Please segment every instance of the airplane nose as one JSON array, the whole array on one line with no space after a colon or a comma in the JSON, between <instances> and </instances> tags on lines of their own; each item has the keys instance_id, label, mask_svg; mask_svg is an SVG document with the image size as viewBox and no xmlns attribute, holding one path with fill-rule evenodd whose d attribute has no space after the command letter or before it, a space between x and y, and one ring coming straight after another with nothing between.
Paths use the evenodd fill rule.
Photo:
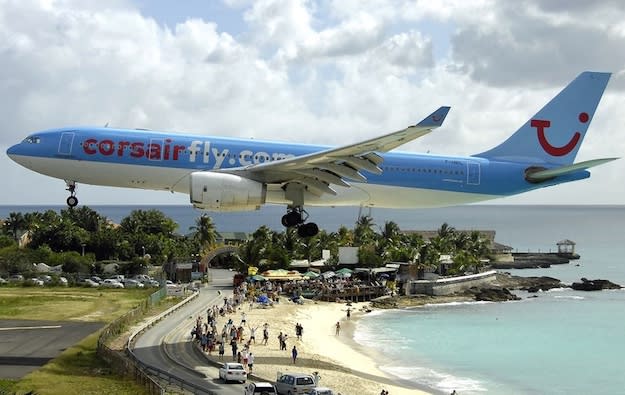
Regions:
<instances>
[{"instance_id":1,"label":"airplane nose","mask_svg":"<svg viewBox=\"0 0 625 395\"><path fill-rule=\"evenodd\" d=\"M19 144L15 145L14 145L8 148L6 152L8 157L15 161L15 156L18 155L19 145Z\"/></svg>"}]
</instances>

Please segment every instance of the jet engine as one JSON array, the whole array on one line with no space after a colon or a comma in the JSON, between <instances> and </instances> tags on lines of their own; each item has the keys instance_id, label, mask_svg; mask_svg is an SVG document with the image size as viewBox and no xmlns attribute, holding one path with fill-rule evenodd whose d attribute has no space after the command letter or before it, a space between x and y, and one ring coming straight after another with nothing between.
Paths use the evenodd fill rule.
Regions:
<instances>
[{"instance_id":1,"label":"jet engine","mask_svg":"<svg viewBox=\"0 0 625 395\"><path fill-rule=\"evenodd\" d=\"M202 209L217 211L249 211L259 209L261 205L265 203L266 199L266 185L262 183L249 179L231 174L215 172L195 172L190 174L190 200L194 207Z\"/></svg>"}]
</instances>

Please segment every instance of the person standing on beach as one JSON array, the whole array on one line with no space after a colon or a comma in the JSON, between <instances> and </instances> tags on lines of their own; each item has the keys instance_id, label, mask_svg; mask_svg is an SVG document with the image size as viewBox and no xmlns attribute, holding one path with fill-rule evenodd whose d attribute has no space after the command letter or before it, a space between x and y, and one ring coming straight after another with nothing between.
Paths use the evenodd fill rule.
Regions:
<instances>
[{"instance_id":1,"label":"person standing on beach","mask_svg":"<svg viewBox=\"0 0 625 395\"><path fill-rule=\"evenodd\" d=\"M315 385L315 386L319 386L319 382L321 378L321 377L318 372L319 371L315 371L314 373L313 371L313 378Z\"/></svg>"},{"instance_id":2,"label":"person standing on beach","mask_svg":"<svg viewBox=\"0 0 625 395\"><path fill-rule=\"evenodd\" d=\"M263 330L263 344L266 345L267 345L269 337L269 332L267 327L266 326Z\"/></svg>"},{"instance_id":3,"label":"person standing on beach","mask_svg":"<svg viewBox=\"0 0 625 395\"><path fill-rule=\"evenodd\" d=\"M250 341L253 341L255 345L256 344L255 339L255 333L258 327L259 326L253 327L251 327L248 323L248 327L250 330Z\"/></svg>"},{"instance_id":4,"label":"person standing on beach","mask_svg":"<svg viewBox=\"0 0 625 395\"><path fill-rule=\"evenodd\" d=\"M296 350L296 346L293 346L292 351L292 356L293 364L297 363L296 362L297 357L298 353L297 348Z\"/></svg>"},{"instance_id":5,"label":"person standing on beach","mask_svg":"<svg viewBox=\"0 0 625 395\"><path fill-rule=\"evenodd\" d=\"M238 348L238 346L237 342L235 338L233 338L230 343L231 345L233 360L233 361L236 360Z\"/></svg>"},{"instance_id":6,"label":"person standing on beach","mask_svg":"<svg viewBox=\"0 0 625 395\"><path fill-rule=\"evenodd\" d=\"M337 321L336 325L334 326L336 327L335 331L335 335L339 335L340 334L340 330L341 326L340 327L340 322Z\"/></svg>"},{"instance_id":7,"label":"person standing on beach","mask_svg":"<svg viewBox=\"0 0 625 395\"><path fill-rule=\"evenodd\" d=\"M224 341L222 340L223 341L219 342L219 359L222 360L223 360L224 355L225 351Z\"/></svg>"},{"instance_id":8,"label":"person standing on beach","mask_svg":"<svg viewBox=\"0 0 625 395\"><path fill-rule=\"evenodd\" d=\"M248 356L248 362L247 360L248 366L249 370L248 368L249 373L253 373L254 356L252 352L250 352Z\"/></svg>"}]
</instances>

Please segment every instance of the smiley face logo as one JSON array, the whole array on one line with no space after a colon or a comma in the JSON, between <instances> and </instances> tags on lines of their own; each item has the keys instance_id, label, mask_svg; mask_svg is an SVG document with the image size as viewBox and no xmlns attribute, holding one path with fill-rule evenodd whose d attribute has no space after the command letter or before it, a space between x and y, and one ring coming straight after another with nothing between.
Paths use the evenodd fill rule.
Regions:
<instances>
[{"instance_id":1,"label":"smiley face logo","mask_svg":"<svg viewBox=\"0 0 625 395\"><path fill-rule=\"evenodd\" d=\"M571 152L575 147L581 138L581 133L576 131L568 143L560 147L555 147L549 143L545 135L545 129L549 127L551 122L547 120L536 120L532 119L530 123L531 126L536 128L539 142L542 148L549 154L553 156L564 156ZM578 115L578 119L583 125L589 121L589 115L585 112L583 112Z\"/></svg>"}]
</instances>

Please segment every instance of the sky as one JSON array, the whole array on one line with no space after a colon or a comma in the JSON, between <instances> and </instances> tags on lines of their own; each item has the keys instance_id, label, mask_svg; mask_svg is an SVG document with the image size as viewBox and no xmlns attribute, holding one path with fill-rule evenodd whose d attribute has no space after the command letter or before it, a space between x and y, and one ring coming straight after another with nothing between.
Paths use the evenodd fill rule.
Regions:
<instances>
[{"instance_id":1,"label":"sky","mask_svg":"<svg viewBox=\"0 0 625 395\"><path fill-rule=\"evenodd\" d=\"M398 130L417 122L443 104L453 107L442 128L402 147L404 151L468 155L484 151L504 140L583 70L606 71L614 73L576 160L624 156L625 140L625 1L590 2L583 0L465 1L341 0L228 0L218 1L80 0L0 0L0 166L4 179L0 205L65 204L65 182L32 172L10 161L5 150L36 130L75 125L107 125L114 127L194 132L199 134L339 145L349 144ZM625 158L590 170L592 178L494 201L499 204L622 204L625 200ZM188 194L79 185L76 192L81 204L188 204Z\"/></svg>"}]
</instances>

